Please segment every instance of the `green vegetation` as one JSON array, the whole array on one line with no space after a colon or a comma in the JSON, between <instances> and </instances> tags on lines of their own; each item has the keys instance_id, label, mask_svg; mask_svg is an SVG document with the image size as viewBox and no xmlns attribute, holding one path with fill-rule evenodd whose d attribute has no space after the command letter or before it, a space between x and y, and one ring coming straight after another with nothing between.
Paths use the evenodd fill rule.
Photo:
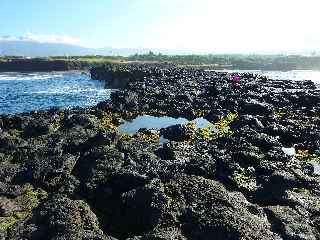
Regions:
<instances>
[{"instance_id":1,"label":"green vegetation","mask_svg":"<svg viewBox=\"0 0 320 240\"><path fill-rule=\"evenodd\" d=\"M31 58L19 56L10 56L0 57L0 61L20 60L31 60L54 61L58 60L67 61L77 61L91 63L117 63L126 62L127 58L126 57L118 56L100 56L96 55L98 56L54 56L38 58Z\"/></svg>"},{"instance_id":2,"label":"green vegetation","mask_svg":"<svg viewBox=\"0 0 320 240\"><path fill-rule=\"evenodd\" d=\"M320 156L314 153L310 153L309 150L301 150L301 149L297 151L297 155L296 155L299 160L306 161L306 162L313 161L320 162Z\"/></svg>"},{"instance_id":3,"label":"green vegetation","mask_svg":"<svg viewBox=\"0 0 320 240\"><path fill-rule=\"evenodd\" d=\"M294 70L292 69L320 70L320 56L280 55L261 55L225 54L181 55L171 55L157 54L150 52L147 54L136 54L128 57L118 56L103 56L97 55L89 56L56 56L44 58L32 58L39 60L47 60L80 61L90 63L105 63L109 62L113 63L130 62L132 61L145 62L173 63L179 65L195 66L216 69L243 69L248 70L252 69L273 70ZM7 56L3 57L0 57L0 61L4 61L22 59L30 59L25 57L13 56Z\"/></svg>"},{"instance_id":4,"label":"green vegetation","mask_svg":"<svg viewBox=\"0 0 320 240\"><path fill-rule=\"evenodd\" d=\"M292 191L298 193L306 194L307 195L311 193L312 192L308 189L304 188L293 188Z\"/></svg>"},{"instance_id":5,"label":"green vegetation","mask_svg":"<svg viewBox=\"0 0 320 240\"><path fill-rule=\"evenodd\" d=\"M44 190L40 189L35 189L31 186L27 186L27 190L21 195L17 197L14 199L0 199L0 202L4 202L8 201L12 203L8 205L15 206L12 211L7 213L5 217L0 217L0 231L4 231L5 232L9 231L12 226L17 222L24 219L30 215L33 209L37 208L41 202L43 202L46 198L47 200L48 195Z\"/></svg>"},{"instance_id":6,"label":"green vegetation","mask_svg":"<svg viewBox=\"0 0 320 240\"><path fill-rule=\"evenodd\" d=\"M119 141L130 141L133 137L131 134L121 134Z\"/></svg>"},{"instance_id":7,"label":"green vegetation","mask_svg":"<svg viewBox=\"0 0 320 240\"><path fill-rule=\"evenodd\" d=\"M305 69L318 70L320 69L320 57L316 56L284 55L253 55L231 54L218 54L196 55L170 55L154 54L152 51L147 54L138 55L138 54L128 57L128 61L146 61L169 62L182 65L201 65L206 67L210 66L211 68L218 69L224 68L229 69L254 69L277 70Z\"/></svg>"},{"instance_id":8,"label":"green vegetation","mask_svg":"<svg viewBox=\"0 0 320 240\"><path fill-rule=\"evenodd\" d=\"M238 118L238 114L237 112L235 113L230 113L225 116L221 116L217 122L208 126L204 128L200 128L196 130L194 135L192 136L191 141L200 140L212 140L223 137L230 137L234 135L234 131L228 126ZM196 126L191 124L189 127L194 128Z\"/></svg>"},{"instance_id":9,"label":"green vegetation","mask_svg":"<svg viewBox=\"0 0 320 240\"><path fill-rule=\"evenodd\" d=\"M212 140L217 138L217 136L212 127L214 126L212 125L210 125L204 128L200 128L196 130L194 135L192 136L191 141L203 140L208 141Z\"/></svg>"},{"instance_id":10,"label":"green vegetation","mask_svg":"<svg viewBox=\"0 0 320 240\"><path fill-rule=\"evenodd\" d=\"M256 181L254 177L252 175L249 170L244 168L239 168L241 169L237 170L233 173L233 179L237 185L238 187L247 189L248 191L252 191L256 190Z\"/></svg>"},{"instance_id":11,"label":"green vegetation","mask_svg":"<svg viewBox=\"0 0 320 240\"><path fill-rule=\"evenodd\" d=\"M219 118L219 120L215 123L215 127L218 129L218 133L219 137L228 136L232 136L234 133L234 131L230 129L229 125L233 122L238 118L238 113L236 112L234 113L230 113L226 115L228 116L223 116Z\"/></svg>"},{"instance_id":12,"label":"green vegetation","mask_svg":"<svg viewBox=\"0 0 320 240\"><path fill-rule=\"evenodd\" d=\"M108 115L104 115L101 119L98 126L100 129L105 130L117 131L116 121L116 117L118 116L114 115L115 116Z\"/></svg>"},{"instance_id":13,"label":"green vegetation","mask_svg":"<svg viewBox=\"0 0 320 240\"><path fill-rule=\"evenodd\" d=\"M149 131L147 132L139 132L135 134L130 134L122 133L119 140L121 142L128 142L132 140L137 139L145 142L152 143L159 143L160 139L160 135L159 132L155 132Z\"/></svg>"},{"instance_id":14,"label":"green vegetation","mask_svg":"<svg viewBox=\"0 0 320 240\"><path fill-rule=\"evenodd\" d=\"M154 133L150 131L150 132L137 133L137 138L143 141L151 143L158 143L160 140L160 134L157 132Z\"/></svg>"},{"instance_id":15,"label":"green vegetation","mask_svg":"<svg viewBox=\"0 0 320 240\"><path fill-rule=\"evenodd\" d=\"M281 119L288 113L287 109L283 108L278 108L274 109L274 112L277 118Z\"/></svg>"},{"instance_id":16,"label":"green vegetation","mask_svg":"<svg viewBox=\"0 0 320 240\"><path fill-rule=\"evenodd\" d=\"M61 60L76 61L80 61L96 63L107 62L124 62L127 60L126 57L118 56L100 56L96 55L98 56L69 56L71 57L61 56L49 57L48 60Z\"/></svg>"}]
</instances>

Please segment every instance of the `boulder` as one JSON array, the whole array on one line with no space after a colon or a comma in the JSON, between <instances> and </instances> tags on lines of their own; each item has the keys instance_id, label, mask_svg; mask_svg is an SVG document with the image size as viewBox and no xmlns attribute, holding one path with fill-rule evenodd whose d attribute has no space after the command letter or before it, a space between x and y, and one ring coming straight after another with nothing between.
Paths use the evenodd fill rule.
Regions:
<instances>
[{"instance_id":1,"label":"boulder","mask_svg":"<svg viewBox=\"0 0 320 240\"><path fill-rule=\"evenodd\" d=\"M37 137L43 135L45 135L52 131L53 129L52 125L44 120L38 119L37 120L33 120L25 127L24 132L24 136L27 138L33 137Z\"/></svg>"},{"instance_id":2,"label":"boulder","mask_svg":"<svg viewBox=\"0 0 320 240\"><path fill-rule=\"evenodd\" d=\"M8 237L11 239L55 239L60 240L65 239L76 240L80 239L101 240L110 240L115 239L105 235L100 228L98 220L95 214L93 213L88 204L80 200L72 200L61 195L58 195L47 201L38 211L36 211L24 221L19 222L12 227Z\"/></svg>"},{"instance_id":3,"label":"boulder","mask_svg":"<svg viewBox=\"0 0 320 240\"><path fill-rule=\"evenodd\" d=\"M188 124L185 125L179 124L175 125L173 125L166 128L161 129L161 135L165 138L174 141L185 141L190 139L196 130L195 126Z\"/></svg>"},{"instance_id":4,"label":"boulder","mask_svg":"<svg viewBox=\"0 0 320 240\"><path fill-rule=\"evenodd\" d=\"M252 100L248 102L244 102L244 103L242 107L241 111L243 114L256 115L267 115L273 112L272 111L271 105L254 100Z\"/></svg>"}]
</instances>

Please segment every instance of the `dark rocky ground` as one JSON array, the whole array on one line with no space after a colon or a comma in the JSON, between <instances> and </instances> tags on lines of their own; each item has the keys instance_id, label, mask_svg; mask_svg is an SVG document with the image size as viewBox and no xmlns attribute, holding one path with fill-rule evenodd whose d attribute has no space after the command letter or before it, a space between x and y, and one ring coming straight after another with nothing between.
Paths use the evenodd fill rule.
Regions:
<instances>
[{"instance_id":1,"label":"dark rocky ground","mask_svg":"<svg viewBox=\"0 0 320 240\"><path fill-rule=\"evenodd\" d=\"M228 74L156 65L121 65L93 69L92 74L97 78L108 77L108 84L120 86L116 81L123 79L122 90L113 92L111 102L103 102L90 109L56 110L0 117L0 239L124 239L128 240L203 239L231 240L236 239L319 240L320 234L320 92L312 82L275 81L249 74L241 74L241 81L231 81ZM143 114L159 116L164 115L193 119L201 116L212 122L218 131L213 132L210 128L196 129L192 124L171 126L167 128L153 131L142 129L135 135L121 134L116 127L125 119L130 119ZM295 146L295 156L286 155L282 149ZM166 145L159 142L160 133L170 140Z\"/></svg>"}]
</instances>

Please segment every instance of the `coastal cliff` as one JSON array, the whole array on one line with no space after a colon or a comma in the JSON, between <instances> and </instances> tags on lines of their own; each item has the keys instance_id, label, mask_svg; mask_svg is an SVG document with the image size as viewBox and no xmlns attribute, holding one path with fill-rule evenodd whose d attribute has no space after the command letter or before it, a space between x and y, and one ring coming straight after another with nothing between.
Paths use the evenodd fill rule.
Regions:
<instances>
[{"instance_id":1,"label":"coastal cliff","mask_svg":"<svg viewBox=\"0 0 320 240\"><path fill-rule=\"evenodd\" d=\"M57 60L35 59L12 59L10 60L0 61L0 72L40 72L59 71L78 70L82 70L89 69L92 65L93 64L85 61L65 60Z\"/></svg>"},{"instance_id":2,"label":"coastal cliff","mask_svg":"<svg viewBox=\"0 0 320 240\"><path fill-rule=\"evenodd\" d=\"M248 73L232 74L205 71L194 68L179 68L167 65L124 64L99 67L91 69L92 78L108 80L109 87L121 88L112 93L111 99L88 109L52 110L0 117L0 239L124 239L128 240L165 239L271 240L292 239L315 240L320 238L320 91L312 81L302 82L274 80ZM210 122L209 126L198 128L191 123L152 130L144 128L133 134L121 132L118 127L122 123L141 115L183 117L189 119L204 118ZM162 137L168 139L164 143Z\"/></svg>"}]
</instances>

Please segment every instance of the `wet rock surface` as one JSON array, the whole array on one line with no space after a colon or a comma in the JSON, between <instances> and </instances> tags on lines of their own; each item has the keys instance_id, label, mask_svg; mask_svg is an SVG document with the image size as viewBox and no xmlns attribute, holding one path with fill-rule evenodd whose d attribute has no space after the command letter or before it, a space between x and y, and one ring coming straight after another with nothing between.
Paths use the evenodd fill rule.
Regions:
<instances>
[{"instance_id":1,"label":"wet rock surface","mask_svg":"<svg viewBox=\"0 0 320 240\"><path fill-rule=\"evenodd\" d=\"M170 66L133 64L105 66L93 70L96 78L105 78L111 75L114 82L125 79L125 83L115 83L120 90L113 92L111 101L99 103L96 107L86 109L52 110L9 116L0 116L0 239L124 239L128 240L163 239L231 239L320 239L320 92L312 82L277 81L246 73L240 74L240 81L234 82L227 73L222 73ZM142 129L133 134L122 133L117 128L122 122L144 114L155 116L184 117L191 120L202 116L213 124L199 129L192 124L176 125L154 130ZM169 139L165 144L159 140L161 136ZM293 149L293 154L287 154L283 149Z\"/></svg>"}]
</instances>

